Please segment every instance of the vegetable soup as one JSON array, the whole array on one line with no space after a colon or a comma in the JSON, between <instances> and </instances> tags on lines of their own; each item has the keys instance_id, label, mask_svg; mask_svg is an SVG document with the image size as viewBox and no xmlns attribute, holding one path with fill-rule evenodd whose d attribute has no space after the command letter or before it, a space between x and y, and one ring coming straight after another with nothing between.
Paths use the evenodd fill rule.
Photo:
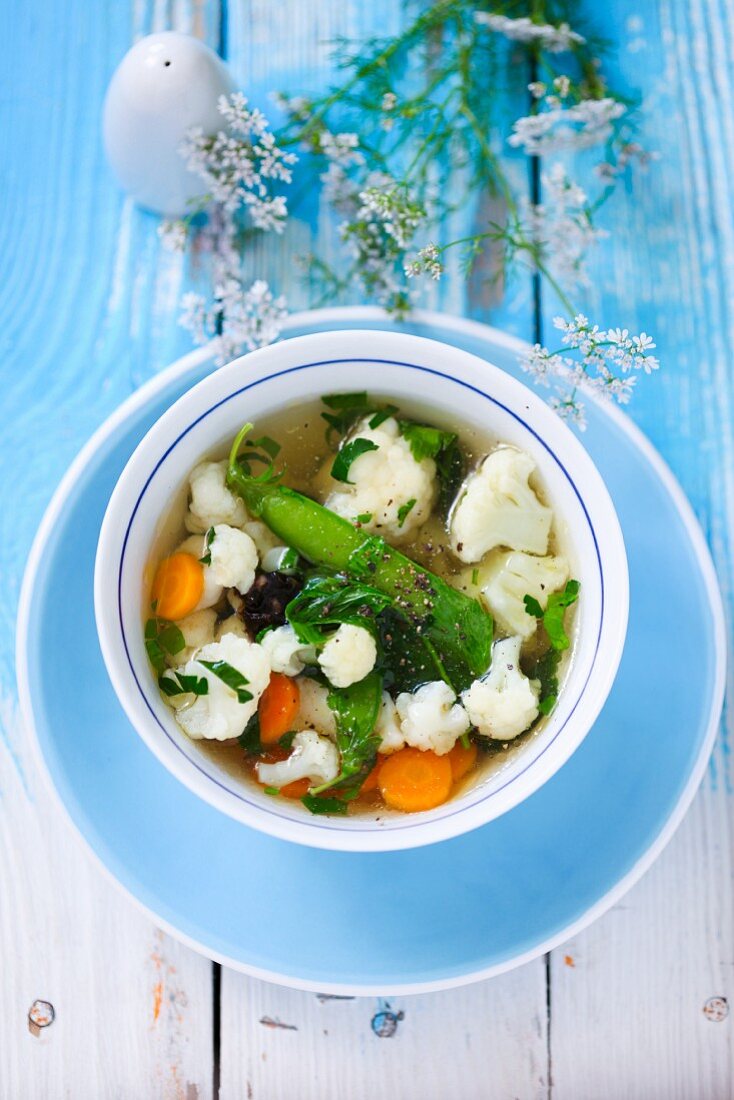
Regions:
<instances>
[{"instance_id":1,"label":"vegetable soup","mask_svg":"<svg viewBox=\"0 0 734 1100\"><path fill-rule=\"evenodd\" d=\"M543 490L542 473L528 454L470 428L444 423L434 409L351 392L292 407L242 429L225 457L200 461L162 521L146 579L146 648L163 695L182 730L242 781L259 784L273 798L299 799L312 814L431 810L482 778L534 735L555 706L573 644L573 611L580 585L571 577L565 529Z\"/></svg>"}]
</instances>

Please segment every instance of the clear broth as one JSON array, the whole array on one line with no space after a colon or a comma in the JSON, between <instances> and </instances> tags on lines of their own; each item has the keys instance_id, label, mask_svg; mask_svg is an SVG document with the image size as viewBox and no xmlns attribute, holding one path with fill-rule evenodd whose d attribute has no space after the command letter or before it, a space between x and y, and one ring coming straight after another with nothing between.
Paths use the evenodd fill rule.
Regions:
<instances>
[{"instance_id":1,"label":"clear broth","mask_svg":"<svg viewBox=\"0 0 734 1100\"><path fill-rule=\"evenodd\" d=\"M315 401L285 407L276 414L259 418L253 431L256 436L269 435L281 445L277 463L286 467L285 484L309 496L320 498L328 483L324 473L327 461L337 450L327 442L322 401ZM452 553L445 524L435 513L411 537L396 544L403 553L469 595L478 598L480 589L472 581L474 566L463 565ZM506 766L545 726L547 719L541 718L531 729L510 742L493 741L488 738L478 739L479 753L476 766L453 788L451 799L456 798ZM469 472L483 458L503 442L473 426L458 425L426 404L400 404L400 413L414 420L457 433ZM157 563L188 536L184 523L188 497L188 472L180 490L160 525L152 549L145 580L145 590L147 595ZM229 775L261 788L254 775L254 760L246 756L238 742L193 741L201 753ZM548 548L548 554L562 553L571 560L561 518L549 498L542 479L536 470L531 479L531 484L542 502L554 507L554 516ZM350 805L350 815L360 812L385 816L393 812L384 806L376 790L356 799ZM547 647L531 638L522 648L523 664L532 662ZM559 671L560 691L567 674L573 647L564 656ZM200 460L221 460L228 452L231 440ZM376 405L390 403L393 399L369 393ZM568 614L568 629L573 628L573 614ZM496 630L496 637L503 637L502 631Z\"/></svg>"}]
</instances>

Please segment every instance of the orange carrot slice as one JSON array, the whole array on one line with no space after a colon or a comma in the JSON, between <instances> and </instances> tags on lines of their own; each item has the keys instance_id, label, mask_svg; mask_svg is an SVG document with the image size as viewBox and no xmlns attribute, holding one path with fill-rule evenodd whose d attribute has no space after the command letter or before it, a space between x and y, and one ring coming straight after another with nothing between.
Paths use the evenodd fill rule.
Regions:
<instances>
[{"instance_id":1,"label":"orange carrot slice","mask_svg":"<svg viewBox=\"0 0 734 1100\"><path fill-rule=\"evenodd\" d=\"M469 747L465 748L458 740L452 749L448 754L448 758L451 766L453 782L456 782L465 776L473 767L476 761L478 751L475 742L470 742Z\"/></svg>"},{"instance_id":2,"label":"orange carrot slice","mask_svg":"<svg viewBox=\"0 0 734 1100\"><path fill-rule=\"evenodd\" d=\"M203 566L193 555L183 552L177 552L159 562L154 579L151 593L157 615L164 619L176 621L181 619L193 611L201 599L204 588L204 579Z\"/></svg>"},{"instance_id":3,"label":"orange carrot slice","mask_svg":"<svg viewBox=\"0 0 734 1100\"><path fill-rule=\"evenodd\" d=\"M361 794L368 793L378 788L380 770L384 759L378 757L377 762L364 780L360 789Z\"/></svg>"},{"instance_id":4,"label":"orange carrot slice","mask_svg":"<svg viewBox=\"0 0 734 1100\"><path fill-rule=\"evenodd\" d=\"M278 741L281 736L291 730L299 709L299 689L297 683L291 678L281 673L272 673L268 686L261 696L258 707L261 744L272 744Z\"/></svg>"},{"instance_id":5,"label":"orange carrot slice","mask_svg":"<svg viewBox=\"0 0 734 1100\"><path fill-rule=\"evenodd\" d=\"M285 797L293 799L299 799L308 793L309 788L313 785L311 779L307 777L294 781L280 788L280 794Z\"/></svg>"},{"instance_id":6,"label":"orange carrot slice","mask_svg":"<svg viewBox=\"0 0 734 1100\"><path fill-rule=\"evenodd\" d=\"M452 784L452 768L447 755L439 756L431 751L422 751L408 746L387 757L380 769L378 783L384 800L388 806L406 812L415 812L429 810L445 802L449 796Z\"/></svg>"}]
</instances>

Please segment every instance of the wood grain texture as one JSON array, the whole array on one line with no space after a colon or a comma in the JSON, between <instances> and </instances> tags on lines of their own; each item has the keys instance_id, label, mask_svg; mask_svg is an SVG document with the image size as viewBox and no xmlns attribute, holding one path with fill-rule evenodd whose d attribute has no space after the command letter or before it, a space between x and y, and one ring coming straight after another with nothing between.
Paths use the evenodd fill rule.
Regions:
<instances>
[{"instance_id":1,"label":"wood grain texture","mask_svg":"<svg viewBox=\"0 0 734 1100\"><path fill-rule=\"evenodd\" d=\"M663 367L660 377L642 382L630 411L660 449L690 497L710 543L731 620L734 585L734 376L730 367L734 322L732 293L734 138L731 110L734 75L734 44L730 6L717 0L665 0L644 6L618 0L609 8L603 31L618 44L617 71L623 84L642 92L645 144L661 158L612 201L603 218L612 235L589 266L594 290L582 304L601 326L623 324L655 334ZM721 998L734 999L734 914L732 910L732 864L734 829L731 759L732 715L728 706L707 775L683 826L655 866L619 906L553 955L551 979L553 1097L601 1100L623 1096L633 1100L725 1100L734 1094L732 1018ZM546 326L554 309L550 302L545 314Z\"/></svg>"},{"instance_id":2,"label":"wood grain texture","mask_svg":"<svg viewBox=\"0 0 734 1100\"><path fill-rule=\"evenodd\" d=\"M545 962L541 959L488 984L450 993L404 999L386 1008L370 998L322 1001L308 994L274 988L228 971L222 974L221 1095L224 1100L250 1096L271 1100L307 1100L338 1096L397 1095L403 1100L438 1100L458 1092L469 1098L545 1097L548 1089L546 978ZM405 13L391 0L379 0L371 5L331 0L314 5L288 0L275 7L266 0L237 0L229 6L227 57L236 77L265 110L268 89L302 93L325 86L332 77L328 42L340 36L358 37L375 31L385 35L398 30ZM533 336L532 286L528 274L512 277L500 302L486 270L480 269L468 289L457 272L434 289L431 306L489 319L526 338ZM261 272L277 286L287 286L290 305L306 305L305 290L293 279L292 255L316 247L331 262L339 265L325 209L319 209L316 223L296 214L279 242L268 241L251 256L251 275ZM451 231L460 237L498 208L487 195L475 210L457 212ZM524 184L522 164L510 160L509 169L520 189ZM386 1029L397 1028L389 1038L377 1038L382 1011ZM523 113L524 102L508 104L508 115ZM460 178L444 184L461 189Z\"/></svg>"},{"instance_id":3,"label":"wood grain texture","mask_svg":"<svg viewBox=\"0 0 734 1100\"><path fill-rule=\"evenodd\" d=\"M135 37L174 26L224 48L237 76L256 103L269 111L268 91L316 89L328 79L330 38L395 30L403 14L395 1L230 0L222 23L217 0L132 0L128 3L29 6L17 0L0 8L0 54L4 64L2 193L7 216L0 220L0 372L6 416L0 456L13 476L0 478L0 883L13 885L0 893L0 1098L210 1097L214 1070L211 965L159 932L91 865L40 784L29 760L14 704L12 636L20 577L34 529L61 472L97 424L139 383L189 347L176 321L181 290L206 284L205 266L162 250L154 219L120 195L104 163L98 129L102 97L114 67ZM465 991L406 998L388 1005L369 999L323 1001L224 972L221 999L221 1096L228 1100L388 1095L425 1100L453 1095L581 1100L724 1100L734 1094L731 1017L734 928L732 908L732 834L731 717L728 713L705 783L685 823L654 869L611 913L552 956L549 987L543 960ZM734 593L734 375L731 370L734 140L734 19L726 0L616 0L590 16L603 35L618 42L619 79L645 96L645 142L663 155L604 214L612 234L591 265L594 289L585 305L599 323L646 329L657 337L665 374L642 388L631 410L682 480L712 545L731 616ZM431 306L490 320L521 336L532 336L534 322L530 279L513 280L501 305L481 274L468 288L456 276L433 288ZM327 242L326 217L318 207L292 220L282 240L251 250L251 272L287 289L292 308L306 305L305 291L293 277L292 255ZM31 1032L27 1012L38 999L54 1006L54 1023ZM489 215L490 199L470 214L475 224ZM510 166L519 185L524 169L519 159ZM546 301L542 315L547 327L555 309ZM508 102L508 122L523 106Z\"/></svg>"},{"instance_id":4,"label":"wood grain texture","mask_svg":"<svg viewBox=\"0 0 734 1100\"><path fill-rule=\"evenodd\" d=\"M23 748L22 737L16 743L16 758L0 741L0 878L4 885L0 911L0 955L3 979L0 983L0 1095L3 1100L53 1100L65 1096L80 1100L112 1100L120 1097L153 1096L174 1100L207 1100L213 1087L211 964L156 929L148 918L117 891L85 852ZM10 728L22 735L17 715L2 715ZM38 999L53 1007L42 1014L29 1011ZM54 1015L50 1025L33 1028L33 1020Z\"/></svg>"},{"instance_id":5,"label":"wood grain texture","mask_svg":"<svg viewBox=\"0 0 734 1100\"><path fill-rule=\"evenodd\" d=\"M460 990L394 999L358 998L338 999L282 989L225 970L223 977L221 1100L295 1100L392 1096L405 1100L443 1100L455 1096L486 1100L540 1100L548 1095L547 1019L545 1009L545 979L543 968L533 964L484 983Z\"/></svg>"},{"instance_id":6,"label":"wood grain texture","mask_svg":"<svg viewBox=\"0 0 734 1100\"><path fill-rule=\"evenodd\" d=\"M5 216L0 222L0 314L3 408L9 410L3 434L0 496L0 1079L2 1100L90 1100L150 1096L182 1100L205 1100L213 1094L212 965L166 936L117 891L83 851L33 766L16 707L13 668L13 624L22 570L39 516L64 468L97 424L130 392L134 381L181 349L173 305L182 261L160 255L153 218L135 209L120 196L104 164L100 138L101 102L112 70L135 38L149 29L175 25L199 30L215 43L218 32L216 5L108 5L88 4L2 7L0 33L4 73L3 149L17 151L12 161L4 155L0 176Z\"/></svg>"}]
</instances>

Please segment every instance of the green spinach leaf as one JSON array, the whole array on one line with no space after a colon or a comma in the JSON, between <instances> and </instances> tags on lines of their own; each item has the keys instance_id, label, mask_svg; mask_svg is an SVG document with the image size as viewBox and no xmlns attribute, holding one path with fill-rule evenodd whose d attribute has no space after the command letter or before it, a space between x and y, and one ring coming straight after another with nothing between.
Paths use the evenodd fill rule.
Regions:
<instances>
[{"instance_id":1,"label":"green spinach leaf","mask_svg":"<svg viewBox=\"0 0 734 1100\"><path fill-rule=\"evenodd\" d=\"M286 618L295 631L300 642L305 645L321 645L340 624L350 624L368 629L375 637L378 632L376 620L379 615L392 602L388 595L359 580L347 578L343 575L325 575L315 574L306 583L303 589L286 607Z\"/></svg>"},{"instance_id":2,"label":"green spinach leaf","mask_svg":"<svg viewBox=\"0 0 734 1100\"><path fill-rule=\"evenodd\" d=\"M383 683L381 674L374 670L362 680L344 689L331 688L328 699L329 706L335 714L337 744L341 757L340 774L332 781L313 789L310 793L315 796L330 788L341 799L348 801L356 797L364 779L374 765L380 738L374 732L382 696Z\"/></svg>"}]
</instances>

